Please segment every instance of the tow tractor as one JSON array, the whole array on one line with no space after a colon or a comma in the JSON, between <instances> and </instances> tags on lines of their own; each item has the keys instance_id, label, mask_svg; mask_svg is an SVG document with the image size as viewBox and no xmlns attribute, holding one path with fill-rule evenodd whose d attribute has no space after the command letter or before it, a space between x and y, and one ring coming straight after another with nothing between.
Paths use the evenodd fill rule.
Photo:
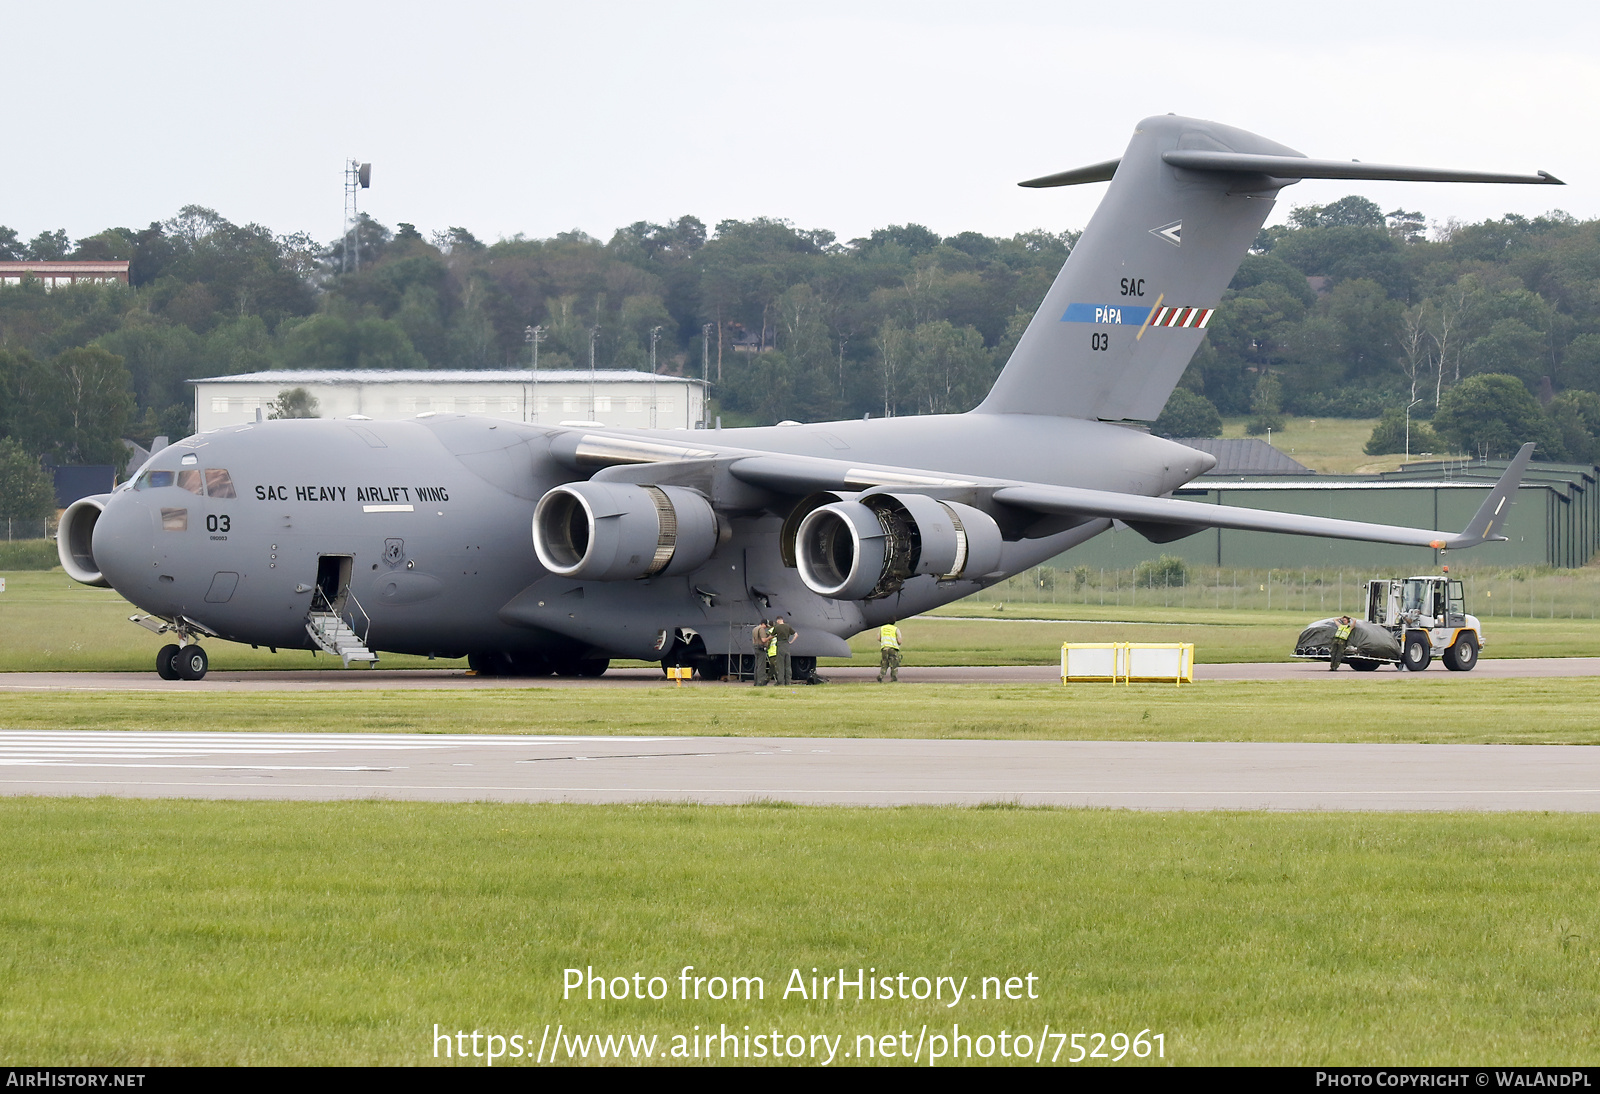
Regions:
<instances>
[{"instance_id":1,"label":"tow tractor","mask_svg":"<svg viewBox=\"0 0 1600 1094\"><path fill-rule=\"evenodd\" d=\"M1366 628L1358 628L1352 636L1345 660L1355 670L1370 671L1387 662L1409 671L1424 671L1435 657L1440 658L1450 671L1470 671L1476 664L1485 641L1478 618L1465 612L1463 584L1447 575L1419 576L1403 579L1377 579L1366 582ZM1302 634L1294 652L1297 657L1327 661L1334 620L1325 620L1308 627ZM1376 628L1388 633L1395 643L1363 641L1362 630Z\"/></svg>"}]
</instances>

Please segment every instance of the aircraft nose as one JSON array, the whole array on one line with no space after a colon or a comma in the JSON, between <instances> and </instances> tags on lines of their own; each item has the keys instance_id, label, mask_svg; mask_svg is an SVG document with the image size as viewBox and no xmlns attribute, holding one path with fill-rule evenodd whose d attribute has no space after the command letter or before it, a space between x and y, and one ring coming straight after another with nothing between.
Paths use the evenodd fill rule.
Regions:
<instances>
[{"instance_id":1,"label":"aircraft nose","mask_svg":"<svg viewBox=\"0 0 1600 1094\"><path fill-rule=\"evenodd\" d=\"M129 490L110 495L94 525L92 536L92 548L95 565L113 587L127 596L140 586L152 581L151 513L138 496Z\"/></svg>"}]
</instances>

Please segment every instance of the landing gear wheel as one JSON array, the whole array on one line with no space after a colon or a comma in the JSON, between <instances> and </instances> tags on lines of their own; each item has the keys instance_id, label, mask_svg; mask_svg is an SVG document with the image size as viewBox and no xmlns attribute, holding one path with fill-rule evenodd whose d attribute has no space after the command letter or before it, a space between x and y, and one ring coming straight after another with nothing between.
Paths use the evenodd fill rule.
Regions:
<instances>
[{"instance_id":1,"label":"landing gear wheel","mask_svg":"<svg viewBox=\"0 0 1600 1094\"><path fill-rule=\"evenodd\" d=\"M508 675L519 677L541 677L551 675L552 667L549 661L541 655L514 653L504 655L509 665Z\"/></svg>"},{"instance_id":2,"label":"landing gear wheel","mask_svg":"<svg viewBox=\"0 0 1600 1094\"><path fill-rule=\"evenodd\" d=\"M182 680L197 681L203 679L209 668L208 656L201 646L196 645L184 648L177 656L176 665Z\"/></svg>"},{"instance_id":3,"label":"landing gear wheel","mask_svg":"<svg viewBox=\"0 0 1600 1094\"><path fill-rule=\"evenodd\" d=\"M704 656L693 659L694 673L697 678L704 681L718 681L727 675L731 675L735 670L730 657L722 656Z\"/></svg>"},{"instance_id":4,"label":"landing gear wheel","mask_svg":"<svg viewBox=\"0 0 1600 1094\"><path fill-rule=\"evenodd\" d=\"M177 663L177 659L181 652L181 648L176 644L168 644L160 649L156 658L156 670L161 679L171 681L180 679L181 675Z\"/></svg>"},{"instance_id":5,"label":"landing gear wheel","mask_svg":"<svg viewBox=\"0 0 1600 1094\"><path fill-rule=\"evenodd\" d=\"M1469 671L1474 668L1478 660L1479 649L1476 637L1470 633L1462 633L1457 640L1443 655L1444 664L1451 671Z\"/></svg>"},{"instance_id":6,"label":"landing gear wheel","mask_svg":"<svg viewBox=\"0 0 1600 1094\"><path fill-rule=\"evenodd\" d=\"M479 654L468 654L468 666L472 671L481 676L501 676L506 674L509 668L506 656L498 651Z\"/></svg>"},{"instance_id":7,"label":"landing gear wheel","mask_svg":"<svg viewBox=\"0 0 1600 1094\"><path fill-rule=\"evenodd\" d=\"M1365 672L1375 671L1379 666L1380 662L1362 659L1356 659L1348 662L1351 668L1356 671Z\"/></svg>"},{"instance_id":8,"label":"landing gear wheel","mask_svg":"<svg viewBox=\"0 0 1600 1094\"><path fill-rule=\"evenodd\" d=\"M1419 631L1406 633L1402 650L1402 667L1407 670L1417 672L1425 670L1431 662L1432 657L1431 646L1425 634Z\"/></svg>"},{"instance_id":9,"label":"landing gear wheel","mask_svg":"<svg viewBox=\"0 0 1600 1094\"><path fill-rule=\"evenodd\" d=\"M597 678L603 675L609 669L610 659L587 659L577 663L576 675L589 678Z\"/></svg>"}]
</instances>

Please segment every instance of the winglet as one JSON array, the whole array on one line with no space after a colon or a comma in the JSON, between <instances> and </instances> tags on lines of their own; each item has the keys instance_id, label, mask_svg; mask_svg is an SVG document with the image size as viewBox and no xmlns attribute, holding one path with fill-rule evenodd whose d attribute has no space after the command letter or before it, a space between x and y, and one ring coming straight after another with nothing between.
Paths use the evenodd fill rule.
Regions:
<instances>
[{"instance_id":1,"label":"winglet","mask_svg":"<svg viewBox=\"0 0 1600 1094\"><path fill-rule=\"evenodd\" d=\"M1489 541L1505 541L1508 537L1494 533L1495 528L1503 526L1509 515L1509 508L1513 503L1513 494L1520 486L1535 446L1530 442L1522 446L1468 525L1461 533L1451 536L1439 546L1455 549L1470 547Z\"/></svg>"}]
</instances>

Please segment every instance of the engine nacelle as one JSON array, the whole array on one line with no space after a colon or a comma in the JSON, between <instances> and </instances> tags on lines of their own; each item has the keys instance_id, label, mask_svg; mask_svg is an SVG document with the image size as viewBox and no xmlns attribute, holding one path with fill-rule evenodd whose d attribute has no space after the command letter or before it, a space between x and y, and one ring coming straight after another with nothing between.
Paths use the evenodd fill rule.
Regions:
<instances>
[{"instance_id":1,"label":"engine nacelle","mask_svg":"<svg viewBox=\"0 0 1600 1094\"><path fill-rule=\"evenodd\" d=\"M110 589L111 584L102 574L93 554L93 531L110 495L95 495L79 499L66 509L59 523L57 535L59 561L67 575L83 584Z\"/></svg>"},{"instance_id":2,"label":"engine nacelle","mask_svg":"<svg viewBox=\"0 0 1600 1094\"><path fill-rule=\"evenodd\" d=\"M999 567L1002 547L1001 532L992 518L974 507L917 494L872 493L815 507L801 521L795 534L794 555L803 583L816 594L839 600L875 599L895 593L913 575L935 575L941 580L977 580Z\"/></svg>"},{"instance_id":3,"label":"engine nacelle","mask_svg":"<svg viewBox=\"0 0 1600 1094\"><path fill-rule=\"evenodd\" d=\"M548 491L537 504L532 525L533 543L540 562L552 573L584 580L620 580L685 573L701 566L715 549L720 534L717 517L708 500L697 492L679 487L590 482L565 484Z\"/></svg>"}]
</instances>

